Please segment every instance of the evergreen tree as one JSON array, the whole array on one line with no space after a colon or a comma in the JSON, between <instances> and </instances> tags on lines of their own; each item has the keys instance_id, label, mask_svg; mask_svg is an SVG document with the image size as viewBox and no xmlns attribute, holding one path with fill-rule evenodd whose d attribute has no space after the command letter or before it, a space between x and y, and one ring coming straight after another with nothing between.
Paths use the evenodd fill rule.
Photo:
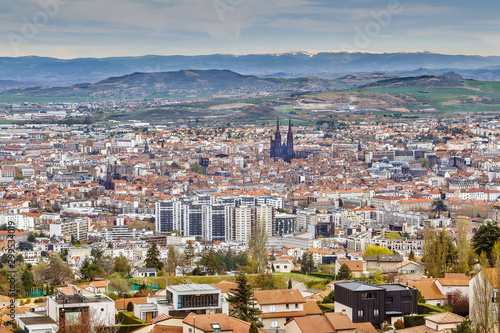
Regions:
<instances>
[{"instance_id":1,"label":"evergreen tree","mask_svg":"<svg viewBox=\"0 0 500 333\"><path fill-rule=\"evenodd\" d=\"M303 274L309 275L315 268L313 257L313 254L310 252L304 252L301 259L298 261L301 265L301 270Z\"/></svg>"},{"instance_id":2,"label":"evergreen tree","mask_svg":"<svg viewBox=\"0 0 500 333\"><path fill-rule=\"evenodd\" d=\"M416 260L415 254L414 253L412 249L409 254L409 260L415 262Z\"/></svg>"},{"instance_id":3,"label":"evergreen tree","mask_svg":"<svg viewBox=\"0 0 500 333\"><path fill-rule=\"evenodd\" d=\"M249 333L257 333L259 332L258 327L255 323L256 322L252 322L250 326Z\"/></svg>"},{"instance_id":4,"label":"evergreen tree","mask_svg":"<svg viewBox=\"0 0 500 333\"><path fill-rule=\"evenodd\" d=\"M492 250L496 241L500 240L500 227L494 225L489 222L480 227L477 231L472 238L472 244L475 252L479 255L483 252L485 252L487 257L490 261L492 260L491 255Z\"/></svg>"},{"instance_id":5,"label":"evergreen tree","mask_svg":"<svg viewBox=\"0 0 500 333\"><path fill-rule=\"evenodd\" d=\"M352 278L352 274L351 270L348 265L344 263L340 268L338 275L339 280L349 280Z\"/></svg>"},{"instance_id":6,"label":"evergreen tree","mask_svg":"<svg viewBox=\"0 0 500 333\"><path fill-rule=\"evenodd\" d=\"M134 309L134 303L133 305L132 301L129 301L126 308L127 311L133 313Z\"/></svg>"},{"instance_id":7,"label":"evergreen tree","mask_svg":"<svg viewBox=\"0 0 500 333\"><path fill-rule=\"evenodd\" d=\"M192 265L192 262L195 257L195 250L194 246L192 242L188 242L188 244L184 252L184 255L189 265Z\"/></svg>"},{"instance_id":8,"label":"evergreen tree","mask_svg":"<svg viewBox=\"0 0 500 333\"><path fill-rule=\"evenodd\" d=\"M290 279L289 278L287 288L290 289L292 289L292 280Z\"/></svg>"},{"instance_id":9,"label":"evergreen tree","mask_svg":"<svg viewBox=\"0 0 500 333\"><path fill-rule=\"evenodd\" d=\"M220 272L220 263L219 258L212 245L211 247L207 247L203 250L202 255L200 261L200 265L204 266L206 271L209 275L215 275L215 274Z\"/></svg>"},{"instance_id":10,"label":"evergreen tree","mask_svg":"<svg viewBox=\"0 0 500 333\"><path fill-rule=\"evenodd\" d=\"M158 247L156 243L153 243L153 244L148 250L146 254L145 265L148 268L154 268L158 271L162 270L164 263L159 259L160 255L160 253Z\"/></svg>"},{"instance_id":11,"label":"evergreen tree","mask_svg":"<svg viewBox=\"0 0 500 333\"><path fill-rule=\"evenodd\" d=\"M256 302L254 298L253 293L249 284L245 273L240 272L238 276L236 277L236 281L238 284L237 288L230 290L227 300L231 306L230 311L230 315L234 317L242 320L248 322L253 323L259 327L263 327L259 316L262 312L256 306Z\"/></svg>"}]
</instances>

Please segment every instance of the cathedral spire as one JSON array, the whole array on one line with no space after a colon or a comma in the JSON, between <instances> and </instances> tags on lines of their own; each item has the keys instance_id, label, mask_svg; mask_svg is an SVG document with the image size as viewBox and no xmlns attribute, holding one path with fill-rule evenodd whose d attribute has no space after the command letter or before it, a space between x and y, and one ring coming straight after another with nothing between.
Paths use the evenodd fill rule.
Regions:
<instances>
[{"instance_id":1,"label":"cathedral spire","mask_svg":"<svg viewBox=\"0 0 500 333\"><path fill-rule=\"evenodd\" d=\"M291 118L289 118L289 124L287 137L287 141L289 142L293 141L293 134L292 127Z\"/></svg>"}]
</instances>

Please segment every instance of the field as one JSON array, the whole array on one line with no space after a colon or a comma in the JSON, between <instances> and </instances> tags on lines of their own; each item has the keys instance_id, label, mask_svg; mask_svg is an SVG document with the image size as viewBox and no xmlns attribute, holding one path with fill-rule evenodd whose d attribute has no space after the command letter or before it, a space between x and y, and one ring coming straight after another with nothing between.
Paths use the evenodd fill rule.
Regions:
<instances>
[{"instance_id":1,"label":"field","mask_svg":"<svg viewBox=\"0 0 500 333\"><path fill-rule=\"evenodd\" d=\"M232 275L223 275L221 276L171 276L152 278L141 278L140 281L145 280L153 284L159 284L161 288L165 288L166 285L191 284L189 283L200 284L210 284L219 282L224 280L227 281L235 281L236 276ZM277 287L281 289L286 289L289 278L290 280L298 282L314 284L314 289L324 289L325 287L324 283L325 279L294 273L273 273L272 275L276 282ZM247 274L248 280L252 283L258 275L256 274Z\"/></svg>"}]
</instances>

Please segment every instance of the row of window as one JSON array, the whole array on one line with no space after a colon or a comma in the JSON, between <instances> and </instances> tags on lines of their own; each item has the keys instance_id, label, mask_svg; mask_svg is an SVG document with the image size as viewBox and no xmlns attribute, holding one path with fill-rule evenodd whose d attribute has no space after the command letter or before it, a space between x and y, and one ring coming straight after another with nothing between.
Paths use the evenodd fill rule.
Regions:
<instances>
[{"instance_id":1,"label":"row of window","mask_svg":"<svg viewBox=\"0 0 500 333\"><path fill-rule=\"evenodd\" d=\"M358 310L358 317L363 317L364 313L364 311L362 310ZM374 309L374 316L379 316L379 311L378 309Z\"/></svg>"},{"instance_id":2,"label":"row of window","mask_svg":"<svg viewBox=\"0 0 500 333\"><path fill-rule=\"evenodd\" d=\"M270 305L269 308L269 312L276 312L276 306L274 305ZM295 305L295 309L298 309L299 308L299 304L296 303ZM290 304L286 304L286 309L289 309L290 308Z\"/></svg>"}]
</instances>

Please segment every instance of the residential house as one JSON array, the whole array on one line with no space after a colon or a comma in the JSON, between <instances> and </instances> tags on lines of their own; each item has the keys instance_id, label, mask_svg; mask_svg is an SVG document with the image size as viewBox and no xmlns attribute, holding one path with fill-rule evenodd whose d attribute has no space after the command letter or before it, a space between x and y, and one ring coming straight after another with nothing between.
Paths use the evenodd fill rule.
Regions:
<instances>
[{"instance_id":1,"label":"residential house","mask_svg":"<svg viewBox=\"0 0 500 333\"><path fill-rule=\"evenodd\" d=\"M446 297L456 291L461 292L464 296L469 297L469 282L471 278L462 273L446 273L444 278L439 278L436 280L436 284L442 294Z\"/></svg>"},{"instance_id":2,"label":"residential house","mask_svg":"<svg viewBox=\"0 0 500 333\"><path fill-rule=\"evenodd\" d=\"M147 277L156 277L157 275L157 270L154 268L137 268L139 269L134 270L132 274L134 278Z\"/></svg>"},{"instance_id":3,"label":"residential house","mask_svg":"<svg viewBox=\"0 0 500 333\"><path fill-rule=\"evenodd\" d=\"M479 292L471 292L469 298L469 316L473 323L479 320L477 309L481 309L482 312L488 312L489 316L483 316L483 318L489 318L491 327L493 325L493 321L495 317L497 295L500 288L498 268L484 268L471 278L469 286L471 291L477 290Z\"/></svg>"},{"instance_id":4,"label":"residential house","mask_svg":"<svg viewBox=\"0 0 500 333\"><path fill-rule=\"evenodd\" d=\"M397 264L397 272L400 274L415 274L424 275L426 271L425 267L424 266L413 261L407 260Z\"/></svg>"},{"instance_id":5,"label":"residential house","mask_svg":"<svg viewBox=\"0 0 500 333\"><path fill-rule=\"evenodd\" d=\"M108 287L110 282L109 280L106 280L102 281L93 281L84 289L86 289L94 293L95 294L100 293L104 293L108 292Z\"/></svg>"},{"instance_id":6,"label":"residential house","mask_svg":"<svg viewBox=\"0 0 500 333\"><path fill-rule=\"evenodd\" d=\"M419 281L408 281L408 285L418 289L418 290L426 301L426 304L437 306L439 305L443 305L446 299L446 298L435 283L435 279L422 279Z\"/></svg>"},{"instance_id":7,"label":"residential house","mask_svg":"<svg viewBox=\"0 0 500 333\"><path fill-rule=\"evenodd\" d=\"M290 273L292 269L293 264L290 262L286 260L273 260L275 261L269 261L271 269L273 266L274 268L273 272L282 273Z\"/></svg>"},{"instance_id":8,"label":"residential house","mask_svg":"<svg viewBox=\"0 0 500 333\"><path fill-rule=\"evenodd\" d=\"M257 306L262 312L260 316L266 330L273 329L283 329L286 322L294 317L306 316L306 312L304 308L306 301L298 289L282 289L280 290L262 290L254 292L254 296L257 303Z\"/></svg>"},{"instance_id":9,"label":"residential house","mask_svg":"<svg viewBox=\"0 0 500 333\"><path fill-rule=\"evenodd\" d=\"M285 324L286 333L329 333L333 332L352 333L373 333L378 332L371 323L353 323L352 321L345 312L337 313L332 312L328 313L325 313L321 315L304 317L297 317L292 319Z\"/></svg>"},{"instance_id":10,"label":"residential house","mask_svg":"<svg viewBox=\"0 0 500 333\"><path fill-rule=\"evenodd\" d=\"M367 274L366 263L365 261L343 260L337 260L335 264L335 274L338 275L340 269L343 264L346 264L350 269L353 276L353 278L360 278Z\"/></svg>"},{"instance_id":11,"label":"residential house","mask_svg":"<svg viewBox=\"0 0 500 333\"><path fill-rule=\"evenodd\" d=\"M380 328L381 324L386 321L391 324L406 315L418 312L418 293L417 289L399 284L388 284L374 285L363 282L348 282L344 283L337 283L335 286L335 312L346 312L349 317L354 323L365 322L371 322L376 328Z\"/></svg>"},{"instance_id":12,"label":"residential house","mask_svg":"<svg viewBox=\"0 0 500 333\"><path fill-rule=\"evenodd\" d=\"M397 272L397 265L403 261L403 256L394 254L392 255L383 255L365 256L364 259L366 262L366 267L368 271L374 271L378 270L382 273L393 273Z\"/></svg>"},{"instance_id":13,"label":"residential house","mask_svg":"<svg viewBox=\"0 0 500 333\"><path fill-rule=\"evenodd\" d=\"M441 313L430 315L424 317L425 324L420 326L416 326L409 328L397 330L395 332L402 333L427 332L429 333L434 332L449 332L457 327L466 318L456 314L448 312L444 312L446 313Z\"/></svg>"}]
</instances>

